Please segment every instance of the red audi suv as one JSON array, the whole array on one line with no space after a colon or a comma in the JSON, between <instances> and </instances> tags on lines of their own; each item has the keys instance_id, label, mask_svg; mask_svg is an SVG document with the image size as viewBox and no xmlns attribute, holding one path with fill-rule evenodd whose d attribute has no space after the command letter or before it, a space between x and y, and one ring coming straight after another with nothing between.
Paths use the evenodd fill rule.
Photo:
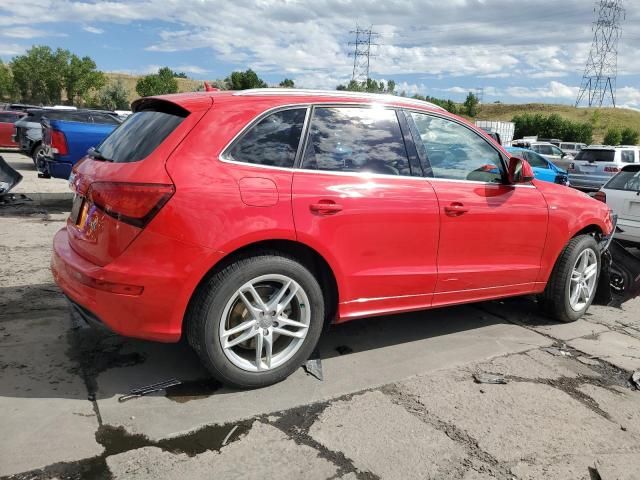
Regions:
<instances>
[{"instance_id":1,"label":"red audi suv","mask_svg":"<svg viewBox=\"0 0 640 480\"><path fill-rule=\"evenodd\" d=\"M536 181L527 162L511 156L478 128L432 104L395 96L285 89L262 89L233 92L203 92L144 98L134 102L134 114L75 167L69 182L76 195L67 225L55 235L52 272L76 312L92 324L100 324L121 335L172 343L185 336L213 375L227 384L243 387L263 386L285 379L311 355L326 323L536 293L543 310L560 321L572 321L583 315L593 301L605 251L614 228L614 220L604 204L568 187Z\"/></svg>"}]
</instances>

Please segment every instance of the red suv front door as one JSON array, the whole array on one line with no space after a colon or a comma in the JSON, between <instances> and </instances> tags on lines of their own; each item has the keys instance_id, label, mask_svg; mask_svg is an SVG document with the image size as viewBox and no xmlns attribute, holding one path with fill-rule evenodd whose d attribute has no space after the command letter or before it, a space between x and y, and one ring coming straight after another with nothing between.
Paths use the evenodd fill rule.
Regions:
<instances>
[{"instance_id":1,"label":"red suv front door","mask_svg":"<svg viewBox=\"0 0 640 480\"><path fill-rule=\"evenodd\" d=\"M420 155L426 163L429 175L440 205L440 240L437 264L439 273L433 304L438 305L478 300L505 295L533 292L538 287L535 283L539 270L547 231L548 211L545 199L534 185L508 185L504 183L504 165L499 152L483 137L468 127L447 119L427 114L412 112L408 115Z\"/></svg>"},{"instance_id":2,"label":"red suv front door","mask_svg":"<svg viewBox=\"0 0 640 480\"><path fill-rule=\"evenodd\" d=\"M395 109L353 107L314 107L307 142L300 169L295 170L292 189L293 214L298 239L316 249L330 262L339 286L339 318L344 318L430 307L437 277L436 262L439 228L438 204L433 188L424 178L412 176L405 146Z\"/></svg>"}]
</instances>

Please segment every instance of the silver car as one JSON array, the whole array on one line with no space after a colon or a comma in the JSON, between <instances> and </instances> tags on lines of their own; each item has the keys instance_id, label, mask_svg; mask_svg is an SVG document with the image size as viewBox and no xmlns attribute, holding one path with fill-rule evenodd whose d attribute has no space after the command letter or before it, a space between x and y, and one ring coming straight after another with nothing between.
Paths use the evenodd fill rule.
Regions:
<instances>
[{"instance_id":1,"label":"silver car","mask_svg":"<svg viewBox=\"0 0 640 480\"><path fill-rule=\"evenodd\" d=\"M640 163L640 148L635 146L623 147L617 147L597 145L592 145L581 150L569 167L569 181L573 187L584 190L598 190L613 176L619 172L624 166L629 164Z\"/></svg>"},{"instance_id":2,"label":"silver car","mask_svg":"<svg viewBox=\"0 0 640 480\"><path fill-rule=\"evenodd\" d=\"M587 147L587 145L583 143L569 142L560 142L559 147L562 151L575 157L583 148Z\"/></svg>"}]
</instances>

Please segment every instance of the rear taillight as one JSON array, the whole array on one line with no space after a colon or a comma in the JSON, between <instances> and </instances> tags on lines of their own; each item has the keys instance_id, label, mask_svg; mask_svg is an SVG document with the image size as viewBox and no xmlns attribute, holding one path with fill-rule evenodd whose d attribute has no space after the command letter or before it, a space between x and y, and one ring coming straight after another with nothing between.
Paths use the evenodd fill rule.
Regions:
<instances>
[{"instance_id":1,"label":"rear taillight","mask_svg":"<svg viewBox=\"0 0 640 480\"><path fill-rule=\"evenodd\" d=\"M64 133L58 130L50 129L50 143L52 152L64 156L68 154L68 147L66 139Z\"/></svg>"},{"instance_id":2,"label":"rear taillight","mask_svg":"<svg viewBox=\"0 0 640 480\"><path fill-rule=\"evenodd\" d=\"M174 194L175 190L173 185L161 184L123 183L115 182L97 182L91 184L87 194L88 199L107 214L123 222L142 228L147 225L155 215Z\"/></svg>"},{"instance_id":3,"label":"rear taillight","mask_svg":"<svg viewBox=\"0 0 640 480\"><path fill-rule=\"evenodd\" d=\"M575 166L574 162L571 162L569 165L568 170L575 170Z\"/></svg>"},{"instance_id":4,"label":"rear taillight","mask_svg":"<svg viewBox=\"0 0 640 480\"><path fill-rule=\"evenodd\" d=\"M604 172L611 173L618 173L620 170L620 168L613 166L605 166L604 168Z\"/></svg>"},{"instance_id":5,"label":"rear taillight","mask_svg":"<svg viewBox=\"0 0 640 480\"><path fill-rule=\"evenodd\" d=\"M603 191L597 191L593 196L595 199L600 201L604 203L606 203L606 193Z\"/></svg>"}]
</instances>

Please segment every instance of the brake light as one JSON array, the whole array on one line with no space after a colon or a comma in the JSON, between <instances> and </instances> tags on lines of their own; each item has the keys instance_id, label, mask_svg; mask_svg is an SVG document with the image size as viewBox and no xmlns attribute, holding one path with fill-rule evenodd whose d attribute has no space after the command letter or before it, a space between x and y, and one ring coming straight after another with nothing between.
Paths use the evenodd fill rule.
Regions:
<instances>
[{"instance_id":1,"label":"brake light","mask_svg":"<svg viewBox=\"0 0 640 480\"><path fill-rule=\"evenodd\" d=\"M604 172L613 173L618 173L620 170L620 168L613 166L605 166L604 168Z\"/></svg>"},{"instance_id":2,"label":"brake light","mask_svg":"<svg viewBox=\"0 0 640 480\"><path fill-rule=\"evenodd\" d=\"M68 154L68 147L66 137L62 131L52 129L50 132L50 144L53 152L63 156Z\"/></svg>"},{"instance_id":3,"label":"brake light","mask_svg":"<svg viewBox=\"0 0 640 480\"><path fill-rule=\"evenodd\" d=\"M606 203L606 193L603 191L597 191L593 196L595 199L604 203Z\"/></svg>"},{"instance_id":4,"label":"brake light","mask_svg":"<svg viewBox=\"0 0 640 480\"><path fill-rule=\"evenodd\" d=\"M107 214L116 219L140 228L145 227L171 197L176 190L172 184L152 184L108 182L96 182L91 185L87 194L88 199Z\"/></svg>"}]
</instances>

